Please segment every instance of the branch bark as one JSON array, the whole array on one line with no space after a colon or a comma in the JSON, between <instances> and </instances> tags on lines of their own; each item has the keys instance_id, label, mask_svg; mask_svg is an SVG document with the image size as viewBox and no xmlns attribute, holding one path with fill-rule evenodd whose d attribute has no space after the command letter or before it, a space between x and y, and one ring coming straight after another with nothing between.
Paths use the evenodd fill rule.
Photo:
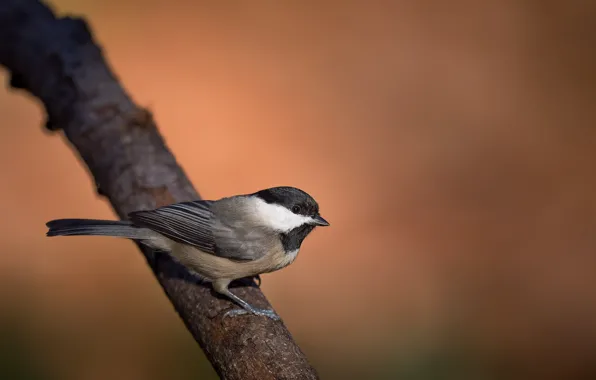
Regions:
<instances>
[{"instance_id":1,"label":"branch bark","mask_svg":"<svg viewBox=\"0 0 596 380\"><path fill-rule=\"evenodd\" d=\"M135 104L109 68L85 21L79 18L57 18L47 6L36 0L2 0L0 4L0 62L11 74L10 86L27 91L41 100L47 113L46 127L51 130L62 130L96 181L98 193L108 198L117 214L124 219L129 212L199 198L197 193L165 144L149 111ZM218 374L225 379L318 379L317 375L283 323L262 317L250 316L222 319L223 313L233 306L229 301L214 296L209 286L202 285L166 255L153 253L140 247L161 286L191 333L202 348ZM265 308L271 307L262 293L254 285L235 288L235 292L253 305Z\"/></svg>"}]
</instances>

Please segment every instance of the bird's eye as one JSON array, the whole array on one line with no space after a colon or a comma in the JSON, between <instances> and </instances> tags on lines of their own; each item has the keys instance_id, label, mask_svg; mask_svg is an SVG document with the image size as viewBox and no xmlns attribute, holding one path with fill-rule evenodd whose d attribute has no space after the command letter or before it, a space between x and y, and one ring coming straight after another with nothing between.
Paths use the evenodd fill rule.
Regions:
<instances>
[{"instance_id":1,"label":"bird's eye","mask_svg":"<svg viewBox=\"0 0 596 380\"><path fill-rule=\"evenodd\" d=\"M296 214L297 214L301 211L301 207L298 205L294 205L292 208L292 212Z\"/></svg>"}]
</instances>

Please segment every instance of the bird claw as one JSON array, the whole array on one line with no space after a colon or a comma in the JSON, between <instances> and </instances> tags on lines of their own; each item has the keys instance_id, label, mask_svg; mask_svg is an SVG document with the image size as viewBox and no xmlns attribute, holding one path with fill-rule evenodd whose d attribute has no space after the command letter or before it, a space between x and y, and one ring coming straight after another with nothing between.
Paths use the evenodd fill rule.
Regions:
<instances>
[{"instance_id":1,"label":"bird claw","mask_svg":"<svg viewBox=\"0 0 596 380\"><path fill-rule=\"evenodd\" d=\"M259 287L260 289L261 283L261 279L260 275L256 275L255 277L254 275L254 281L258 288Z\"/></svg>"},{"instance_id":2,"label":"bird claw","mask_svg":"<svg viewBox=\"0 0 596 380\"><path fill-rule=\"evenodd\" d=\"M250 310L240 309L233 309L226 312L223 317L224 319L227 317L231 317L248 314L253 314L259 316L264 316L273 320L280 320L280 318L273 310L261 309L254 309Z\"/></svg>"}]
</instances>

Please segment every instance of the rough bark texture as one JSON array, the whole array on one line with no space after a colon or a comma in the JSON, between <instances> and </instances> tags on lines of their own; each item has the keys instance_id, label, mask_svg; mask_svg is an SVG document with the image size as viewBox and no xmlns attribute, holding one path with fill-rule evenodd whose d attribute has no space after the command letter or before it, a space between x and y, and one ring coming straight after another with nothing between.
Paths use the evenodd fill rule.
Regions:
<instances>
[{"instance_id":1,"label":"rough bark texture","mask_svg":"<svg viewBox=\"0 0 596 380\"><path fill-rule=\"evenodd\" d=\"M47 6L35 0L2 0L0 4L0 63L8 69L11 75L10 85L27 91L39 98L45 107L48 116L46 126L51 130L61 129L88 167L97 184L98 193L107 197L120 217L125 218L128 212L199 198L197 193L160 136L150 112L136 105L122 87L104 60L101 50L95 43L85 21L77 18L57 18ZM282 322L276 322L264 317L248 316L222 319L223 313L234 306L227 300L215 297L209 286L201 285L166 255L142 251L162 287L189 330L205 352L218 374L225 379L317 379L316 373ZM262 293L254 286L243 286L233 290L251 304L265 308L271 307Z\"/></svg>"}]
</instances>

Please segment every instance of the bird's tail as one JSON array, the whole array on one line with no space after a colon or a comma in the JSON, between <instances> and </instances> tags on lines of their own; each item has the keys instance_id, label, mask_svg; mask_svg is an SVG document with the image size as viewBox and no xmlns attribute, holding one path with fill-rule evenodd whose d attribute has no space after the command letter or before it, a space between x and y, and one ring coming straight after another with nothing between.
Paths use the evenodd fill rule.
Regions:
<instances>
[{"instance_id":1,"label":"bird's tail","mask_svg":"<svg viewBox=\"0 0 596 380\"><path fill-rule=\"evenodd\" d=\"M49 221L46 225L49 229L46 236L70 236L81 235L106 236L119 237L140 240L148 238L150 231L142 227L138 227L127 221L114 221L86 219L60 219Z\"/></svg>"}]
</instances>

